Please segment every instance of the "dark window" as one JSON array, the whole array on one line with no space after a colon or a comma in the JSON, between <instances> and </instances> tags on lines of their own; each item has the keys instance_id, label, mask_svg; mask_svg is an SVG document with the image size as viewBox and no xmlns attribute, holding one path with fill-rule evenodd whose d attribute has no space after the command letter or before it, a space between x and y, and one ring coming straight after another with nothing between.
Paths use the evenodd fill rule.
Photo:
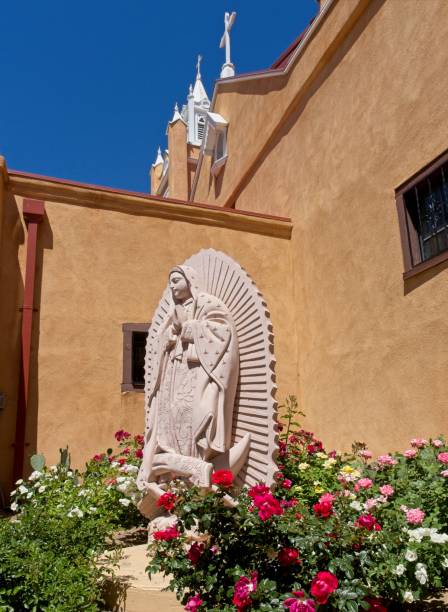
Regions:
<instances>
[{"instance_id":1,"label":"dark window","mask_svg":"<svg viewBox=\"0 0 448 612\"><path fill-rule=\"evenodd\" d=\"M448 258L448 154L444 154L434 162L398 189L396 194L400 225L405 267L405 277L432 266Z\"/></svg>"},{"instance_id":2,"label":"dark window","mask_svg":"<svg viewBox=\"0 0 448 612\"><path fill-rule=\"evenodd\" d=\"M144 390L144 367L147 333L150 323L125 323L123 326L123 379L121 387L122 391L135 391L140 392Z\"/></svg>"}]
</instances>

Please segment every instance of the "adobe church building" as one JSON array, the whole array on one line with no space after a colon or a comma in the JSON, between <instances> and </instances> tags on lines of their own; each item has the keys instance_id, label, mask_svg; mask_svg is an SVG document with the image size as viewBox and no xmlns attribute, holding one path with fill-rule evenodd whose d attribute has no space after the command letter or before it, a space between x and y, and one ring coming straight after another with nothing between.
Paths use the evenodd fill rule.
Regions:
<instances>
[{"instance_id":1,"label":"adobe church building","mask_svg":"<svg viewBox=\"0 0 448 612\"><path fill-rule=\"evenodd\" d=\"M0 487L9 490L13 477L27 470L29 455L43 451L49 463L57 461L59 447L69 445L75 466L112 444L114 431L122 427L136 434L143 430L142 356L146 329L166 284L169 269L204 247L223 251L242 265L257 284L267 302L273 324L279 403L288 394L296 394L306 415L305 425L322 438L327 448L349 449L353 440L364 440L374 452L406 448L410 437L448 434L448 69L448 2L444 0L325 0L312 23L268 70L239 75L228 61L210 99L202 85L199 63L196 82L168 125L168 143L151 168L151 194L134 193L12 171L1 161L0 187Z\"/></svg>"}]
</instances>

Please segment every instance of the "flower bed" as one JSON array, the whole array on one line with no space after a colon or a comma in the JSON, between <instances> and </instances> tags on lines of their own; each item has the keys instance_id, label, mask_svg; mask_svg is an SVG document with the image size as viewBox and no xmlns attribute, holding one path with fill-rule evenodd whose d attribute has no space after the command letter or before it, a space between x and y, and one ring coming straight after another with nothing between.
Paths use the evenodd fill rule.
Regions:
<instances>
[{"instance_id":1,"label":"flower bed","mask_svg":"<svg viewBox=\"0 0 448 612\"><path fill-rule=\"evenodd\" d=\"M214 472L215 490L207 494L176 481L160 503L178 518L174 526L154 533L150 549L149 573L161 571L172 575L171 586L182 598L186 610L289 610L293 612L316 610L320 608L353 611L389 609L389 602L410 602L422 599L448 586L448 447L443 439L426 440L418 438L411 440L410 448L402 453L382 455L375 460L363 444L355 444L351 455L342 456L334 451L327 453L312 433L302 430L295 422L296 405L293 397L288 399L286 422L280 433L279 471L274 493L262 484L239 492L233 490L231 473L224 471ZM236 495L237 506L231 509L223 502L227 493ZM202 535L199 541L191 541L190 530Z\"/></svg>"}]
</instances>

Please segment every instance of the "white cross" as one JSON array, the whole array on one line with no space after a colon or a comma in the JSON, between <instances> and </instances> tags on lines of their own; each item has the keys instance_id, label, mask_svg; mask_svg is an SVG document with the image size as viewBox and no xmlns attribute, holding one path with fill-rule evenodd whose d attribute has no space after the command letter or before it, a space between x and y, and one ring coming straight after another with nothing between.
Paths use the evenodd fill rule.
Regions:
<instances>
[{"instance_id":1,"label":"white cross","mask_svg":"<svg viewBox=\"0 0 448 612\"><path fill-rule=\"evenodd\" d=\"M227 11L224 18L225 30L220 42L220 49L225 47L226 51L226 64L231 64L230 53L230 36L229 34L235 20L236 16L236 12L229 13Z\"/></svg>"},{"instance_id":2,"label":"white cross","mask_svg":"<svg viewBox=\"0 0 448 612\"><path fill-rule=\"evenodd\" d=\"M201 55L198 55L197 64L196 63L197 73L196 78L199 79L201 78L200 67L202 60L203 59Z\"/></svg>"}]
</instances>

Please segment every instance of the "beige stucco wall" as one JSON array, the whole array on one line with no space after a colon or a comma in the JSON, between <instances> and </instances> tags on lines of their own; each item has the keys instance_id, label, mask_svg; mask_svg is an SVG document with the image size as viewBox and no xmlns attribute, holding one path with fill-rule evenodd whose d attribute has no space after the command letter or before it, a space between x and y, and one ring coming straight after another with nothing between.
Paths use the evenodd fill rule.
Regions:
<instances>
[{"instance_id":1,"label":"beige stucco wall","mask_svg":"<svg viewBox=\"0 0 448 612\"><path fill-rule=\"evenodd\" d=\"M446 264L404 283L402 276L403 267L394 189L448 147L448 124L446 120L446 100L448 89L448 3L443 0L417 2L372 0L309 85L308 94L301 97L240 192L237 203L240 208L282 214L291 214L294 223L293 252L296 318L299 329L297 340L299 355L300 399L310 425L331 445L347 447L352 439L365 440L376 450L404 448L410 436L448 434L448 325L445 313L448 301L448 272ZM333 23L350 2L338 2L331 17ZM305 54L292 75L308 66L309 55ZM253 109L250 96L245 98L246 109ZM230 104L225 93L221 105ZM260 126L267 117L259 115Z\"/></svg>"},{"instance_id":2,"label":"beige stucco wall","mask_svg":"<svg viewBox=\"0 0 448 612\"><path fill-rule=\"evenodd\" d=\"M212 247L225 252L236 260L251 274L270 307L275 333L275 347L278 360L278 382L282 389L294 390L296 372L295 351L290 339L293 323L290 289L290 241L286 238L263 234L259 226L254 232L232 229L238 215L230 214L228 221L214 217L215 211L183 206L184 220L158 218L146 210L146 200L136 198L130 206L115 195L112 206L104 205L104 195L90 190L92 201L87 205L49 201L35 187L36 196L45 199L46 219L41 228L39 251L42 263L38 278L35 349L38 359L33 372L31 410L36 415L30 419L27 435L27 453L36 450L45 454L50 463L57 459L59 446L69 445L75 465L81 465L87 458L113 444L113 433L122 427L138 434L143 431L143 393L121 393L123 340L122 323L149 321L165 287L169 269L202 248ZM176 204L156 202L152 210L160 208L169 216ZM22 197L15 196L16 210L22 208ZM20 245L20 258L22 267L25 245ZM204 223L198 222L197 211L204 216ZM246 222L241 215L243 223L254 224L249 216Z\"/></svg>"}]
</instances>

